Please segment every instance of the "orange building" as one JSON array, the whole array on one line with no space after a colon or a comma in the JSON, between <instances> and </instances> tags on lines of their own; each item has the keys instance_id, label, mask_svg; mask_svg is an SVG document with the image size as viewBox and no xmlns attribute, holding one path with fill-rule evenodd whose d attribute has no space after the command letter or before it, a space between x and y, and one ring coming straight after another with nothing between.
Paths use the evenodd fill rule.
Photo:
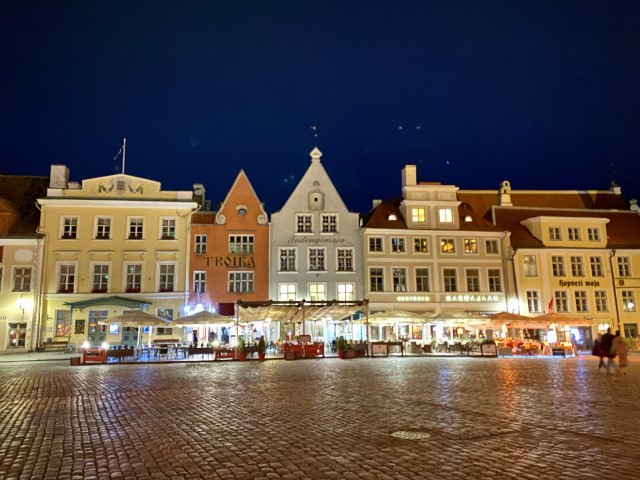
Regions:
<instances>
[{"instance_id":1,"label":"orange building","mask_svg":"<svg viewBox=\"0 0 640 480\"><path fill-rule=\"evenodd\" d=\"M245 172L241 170L223 202L216 211L208 210L202 187L200 201L204 208L193 215L191 225L190 286L189 303L185 310L185 315L203 309L217 312L223 315L234 316L234 303L239 300L248 301L267 300L269 296L269 228L268 217Z\"/></svg>"}]
</instances>

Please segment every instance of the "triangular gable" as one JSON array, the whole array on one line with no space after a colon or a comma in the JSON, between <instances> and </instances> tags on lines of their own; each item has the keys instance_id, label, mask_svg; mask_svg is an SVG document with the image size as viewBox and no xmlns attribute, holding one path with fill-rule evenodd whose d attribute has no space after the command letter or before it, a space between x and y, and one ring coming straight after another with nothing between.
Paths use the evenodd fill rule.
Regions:
<instances>
[{"instance_id":1,"label":"triangular gable","mask_svg":"<svg viewBox=\"0 0 640 480\"><path fill-rule=\"evenodd\" d=\"M238 213L238 209L242 207L247 208L247 214L252 218L256 220L258 224L266 224L268 221L268 216L254 189L245 172L241 169L216 214L216 223L220 224L225 223L225 218L231 218L231 215Z\"/></svg>"}]
</instances>

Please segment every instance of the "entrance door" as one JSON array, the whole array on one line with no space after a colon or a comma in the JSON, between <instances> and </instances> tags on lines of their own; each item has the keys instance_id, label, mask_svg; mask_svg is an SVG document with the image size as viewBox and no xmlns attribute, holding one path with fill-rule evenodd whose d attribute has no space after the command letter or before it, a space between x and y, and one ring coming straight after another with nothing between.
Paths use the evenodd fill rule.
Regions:
<instances>
[{"instance_id":1,"label":"entrance door","mask_svg":"<svg viewBox=\"0 0 640 480\"><path fill-rule=\"evenodd\" d=\"M27 323L8 323L9 330L9 337L8 348L24 348L26 343L26 333Z\"/></svg>"},{"instance_id":2,"label":"entrance door","mask_svg":"<svg viewBox=\"0 0 640 480\"><path fill-rule=\"evenodd\" d=\"M580 335L580 339L578 341L578 350L591 350L593 347L593 340L592 329L589 327L577 327Z\"/></svg>"}]
</instances>

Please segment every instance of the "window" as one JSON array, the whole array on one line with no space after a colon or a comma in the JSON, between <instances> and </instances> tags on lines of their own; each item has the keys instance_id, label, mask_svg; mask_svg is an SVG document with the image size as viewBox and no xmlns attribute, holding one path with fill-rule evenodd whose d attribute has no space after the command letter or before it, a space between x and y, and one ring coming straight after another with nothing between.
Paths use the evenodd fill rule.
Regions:
<instances>
[{"instance_id":1,"label":"window","mask_svg":"<svg viewBox=\"0 0 640 480\"><path fill-rule=\"evenodd\" d=\"M98 217L96 220L96 228L95 239L110 239L111 227L111 218L105 217Z\"/></svg>"},{"instance_id":2,"label":"window","mask_svg":"<svg viewBox=\"0 0 640 480\"><path fill-rule=\"evenodd\" d=\"M206 271L195 271L193 281L193 291L199 294L206 293Z\"/></svg>"},{"instance_id":3,"label":"window","mask_svg":"<svg viewBox=\"0 0 640 480\"><path fill-rule=\"evenodd\" d=\"M175 265L173 264L159 264L159 292L170 292L174 291Z\"/></svg>"},{"instance_id":4,"label":"window","mask_svg":"<svg viewBox=\"0 0 640 480\"><path fill-rule=\"evenodd\" d=\"M326 271L325 258L326 248L309 248L308 253L308 259L309 271Z\"/></svg>"},{"instance_id":5,"label":"window","mask_svg":"<svg viewBox=\"0 0 640 480\"><path fill-rule=\"evenodd\" d=\"M479 275L479 269L466 269L466 274L467 292L480 292Z\"/></svg>"},{"instance_id":6,"label":"window","mask_svg":"<svg viewBox=\"0 0 640 480\"><path fill-rule=\"evenodd\" d=\"M536 255L524 255L523 257L524 277L538 277L537 260Z\"/></svg>"},{"instance_id":7,"label":"window","mask_svg":"<svg viewBox=\"0 0 640 480\"><path fill-rule=\"evenodd\" d=\"M353 249L347 248L337 248L337 271L346 272L354 272L353 257Z\"/></svg>"},{"instance_id":8,"label":"window","mask_svg":"<svg viewBox=\"0 0 640 480\"><path fill-rule=\"evenodd\" d=\"M13 286L12 292L29 292L30 290L31 275L32 269L27 267L22 267L14 269Z\"/></svg>"},{"instance_id":9,"label":"window","mask_svg":"<svg viewBox=\"0 0 640 480\"><path fill-rule=\"evenodd\" d=\"M128 225L128 239L143 240L143 230L144 218L129 218Z\"/></svg>"},{"instance_id":10,"label":"window","mask_svg":"<svg viewBox=\"0 0 640 480\"><path fill-rule=\"evenodd\" d=\"M455 241L454 239L450 239L446 238L448 239L441 239L440 244L441 242L441 252L444 253L455 253Z\"/></svg>"},{"instance_id":11,"label":"window","mask_svg":"<svg viewBox=\"0 0 640 480\"><path fill-rule=\"evenodd\" d=\"M602 290L595 290L594 293L596 309L597 312L608 312L608 307L607 292Z\"/></svg>"},{"instance_id":12,"label":"window","mask_svg":"<svg viewBox=\"0 0 640 480\"><path fill-rule=\"evenodd\" d=\"M391 240L391 251L395 253L403 253L406 251L405 246L405 239L400 237L392 237Z\"/></svg>"},{"instance_id":13,"label":"window","mask_svg":"<svg viewBox=\"0 0 640 480\"><path fill-rule=\"evenodd\" d=\"M173 218L161 218L161 239L166 240L174 240L176 237L176 220Z\"/></svg>"},{"instance_id":14,"label":"window","mask_svg":"<svg viewBox=\"0 0 640 480\"><path fill-rule=\"evenodd\" d=\"M425 209L423 208L412 208L411 210L411 214L412 222L417 223L424 223L426 220Z\"/></svg>"},{"instance_id":15,"label":"window","mask_svg":"<svg viewBox=\"0 0 640 480\"><path fill-rule=\"evenodd\" d=\"M142 264L127 264L125 268L126 270L126 275L125 284L126 292L131 293L136 293L141 291L142 268Z\"/></svg>"},{"instance_id":16,"label":"window","mask_svg":"<svg viewBox=\"0 0 640 480\"><path fill-rule=\"evenodd\" d=\"M63 239L77 239L78 219L75 217L63 217L62 235L61 235Z\"/></svg>"},{"instance_id":17,"label":"window","mask_svg":"<svg viewBox=\"0 0 640 480\"><path fill-rule=\"evenodd\" d=\"M579 241L581 238L580 233L580 229L575 227L569 227L568 230L568 239L571 241Z\"/></svg>"},{"instance_id":18,"label":"window","mask_svg":"<svg viewBox=\"0 0 640 480\"><path fill-rule=\"evenodd\" d=\"M490 239L492 240L485 240L485 249L487 254L495 255L499 254L498 241L496 240Z\"/></svg>"},{"instance_id":19,"label":"window","mask_svg":"<svg viewBox=\"0 0 640 480\"><path fill-rule=\"evenodd\" d=\"M92 293L106 293L108 289L109 279L109 264L95 264L93 267Z\"/></svg>"},{"instance_id":20,"label":"window","mask_svg":"<svg viewBox=\"0 0 640 480\"><path fill-rule=\"evenodd\" d=\"M280 248L280 272L291 272L296 271L296 248Z\"/></svg>"},{"instance_id":21,"label":"window","mask_svg":"<svg viewBox=\"0 0 640 480\"><path fill-rule=\"evenodd\" d=\"M369 252L383 252L383 242L382 238L378 237L369 237Z\"/></svg>"},{"instance_id":22,"label":"window","mask_svg":"<svg viewBox=\"0 0 640 480\"><path fill-rule=\"evenodd\" d=\"M312 233L312 215L304 214L297 214L296 217L296 233Z\"/></svg>"},{"instance_id":23,"label":"window","mask_svg":"<svg viewBox=\"0 0 640 480\"><path fill-rule=\"evenodd\" d=\"M406 272L406 268L392 268L393 280L393 292L407 292Z\"/></svg>"},{"instance_id":24,"label":"window","mask_svg":"<svg viewBox=\"0 0 640 480\"><path fill-rule=\"evenodd\" d=\"M295 301L297 294L297 284L279 284L279 301Z\"/></svg>"},{"instance_id":25,"label":"window","mask_svg":"<svg viewBox=\"0 0 640 480\"><path fill-rule=\"evenodd\" d=\"M351 301L355 300L355 283L337 283L337 301Z\"/></svg>"},{"instance_id":26,"label":"window","mask_svg":"<svg viewBox=\"0 0 640 480\"><path fill-rule=\"evenodd\" d=\"M438 209L440 223L453 223L453 212L451 208L442 208Z\"/></svg>"},{"instance_id":27,"label":"window","mask_svg":"<svg viewBox=\"0 0 640 480\"><path fill-rule=\"evenodd\" d=\"M333 214L321 214L322 228L322 233L335 233L338 231L337 226L337 215Z\"/></svg>"},{"instance_id":28,"label":"window","mask_svg":"<svg viewBox=\"0 0 640 480\"><path fill-rule=\"evenodd\" d=\"M552 256L552 273L554 277L565 276L564 257L560 256Z\"/></svg>"},{"instance_id":29,"label":"window","mask_svg":"<svg viewBox=\"0 0 640 480\"><path fill-rule=\"evenodd\" d=\"M430 272L428 268L416 268L416 290L419 292L430 292Z\"/></svg>"},{"instance_id":30,"label":"window","mask_svg":"<svg viewBox=\"0 0 640 480\"><path fill-rule=\"evenodd\" d=\"M478 253L477 240L478 239L464 239L464 252L467 254L476 254Z\"/></svg>"},{"instance_id":31,"label":"window","mask_svg":"<svg viewBox=\"0 0 640 480\"><path fill-rule=\"evenodd\" d=\"M623 257L618 257L618 273L620 277L630 277L631 275L630 264L630 259L627 255Z\"/></svg>"},{"instance_id":32,"label":"window","mask_svg":"<svg viewBox=\"0 0 640 480\"><path fill-rule=\"evenodd\" d=\"M583 259L581 256L570 256L570 260L571 266L572 276L576 277L580 277L584 276L584 272Z\"/></svg>"},{"instance_id":33,"label":"window","mask_svg":"<svg viewBox=\"0 0 640 480\"><path fill-rule=\"evenodd\" d=\"M75 264L59 264L58 285L57 293L71 293L74 291L75 279Z\"/></svg>"},{"instance_id":34,"label":"window","mask_svg":"<svg viewBox=\"0 0 640 480\"><path fill-rule=\"evenodd\" d=\"M254 235L229 235L229 253L234 254L250 253L254 253Z\"/></svg>"},{"instance_id":35,"label":"window","mask_svg":"<svg viewBox=\"0 0 640 480\"><path fill-rule=\"evenodd\" d=\"M457 292L457 273L455 269L444 268L443 272L444 290L446 292Z\"/></svg>"},{"instance_id":36,"label":"window","mask_svg":"<svg viewBox=\"0 0 640 480\"><path fill-rule=\"evenodd\" d=\"M623 306L623 310L626 312L635 312L636 310L634 295L634 290L621 290L621 294Z\"/></svg>"},{"instance_id":37,"label":"window","mask_svg":"<svg viewBox=\"0 0 640 480\"><path fill-rule=\"evenodd\" d=\"M562 240L560 227L549 227L549 237L551 241L560 241Z\"/></svg>"},{"instance_id":38,"label":"window","mask_svg":"<svg viewBox=\"0 0 640 480\"><path fill-rule=\"evenodd\" d=\"M254 272L229 272L228 277L228 292L233 293L252 293L254 290Z\"/></svg>"},{"instance_id":39,"label":"window","mask_svg":"<svg viewBox=\"0 0 640 480\"><path fill-rule=\"evenodd\" d=\"M602 257L592 256L590 258L591 273L593 277L603 277L604 275L603 264Z\"/></svg>"},{"instance_id":40,"label":"window","mask_svg":"<svg viewBox=\"0 0 640 480\"><path fill-rule=\"evenodd\" d=\"M157 308L156 311L156 316L168 320L173 320L173 309L171 308ZM167 332L164 334L172 334L172 328L168 328L166 327L163 329ZM161 328L158 328L157 333L160 334Z\"/></svg>"},{"instance_id":41,"label":"window","mask_svg":"<svg viewBox=\"0 0 640 480\"><path fill-rule=\"evenodd\" d=\"M196 234L195 237L195 254L201 255L202 254L206 254L207 252L207 235L205 234Z\"/></svg>"},{"instance_id":42,"label":"window","mask_svg":"<svg viewBox=\"0 0 640 480\"><path fill-rule=\"evenodd\" d=\"M556 291L554 297L556 308L557 313L564 313L568 312L568 295L567 291Z\"/></svg>"},{"instance_id":43,"label":"window","mask_svg":"<svg viewBox=\"0 0 640 480\"><path fill-rule=\"evenodd\" d=\"M540 313L540 302L539 293L536 291L527 291L526 294L527 298L528 312L531 313Z\"/></svg>"},{"instance_id":44,"label":"window","mask_svg":"<svg viewBox=\"0 0 640 480\"><path fill-rule=\"evenodd\" d=\"M383 268L370 268L370 291L375 292L384 292L383 273Z\"/></svg>"},{"instance_id":45,"label":"window","mask_svg":"<svg viewBox=\"0 0 640 480\"><path fill-rule=\"evenodd\" d=\"M490 292L502 292L501 272L500 269L488 269L488 284Z\"/></svg>"},{"instance_id":46,"label":"window","mask_svg":"<svg viewBox=\"0 0 640 480\"><path fill-rule=\"evenodd\" d=\"M587 293L588 292L579 290L580 291L575 291L575 298L576 312L587 312L588 310Z\"/></svg>"},{"instance_id":47,"label":"window","mask_svg":"<svg viewBox=\"0 0 640 480\"><path fill-rule=\"evenodd\" d=\"M588 227L587 231L588 233L588 240L591 241L597 242L601 240L600 233L600 229L596 227Z\"/></svg>"},{"instance_id":48,"label":"window","mask_svg":"<svg viewBox=\"0 0 640 480\"><path fill-rule=\"evenodd\" d=\"M71 314L70 310L67 309L63 310L55 310L55 337L68 337L71 333Z\"/></svg>"},{"instance_id":49,"label":"window","mask_svg":"<svg viewBox=\"0 0 640 480\"><path fill-rule=\"evenodd\" d=\"M414 252L417 253L428 253L428 242L427 238L414 238Z\"/></svg>"},{"instance_id":50,"label":"window","mask_svg":"<svg viewBox=\"0 0 640 480\"><path fill-rule=\"evenodd\" d=\"M4 267L0 266L0 292L2 291L2 287L3 273L3 268Z\"/></svg>"},{"instance_id":51,"label":"window","mask_svg":"<svg viewBox=\"0 0 640 480\"><path fill-rule=\"evenodd\" d=\"M324 301L327 299L326 294L326 283L308 283L308 289L309 297L311 301Z\"/></svg>"}]
</instances>

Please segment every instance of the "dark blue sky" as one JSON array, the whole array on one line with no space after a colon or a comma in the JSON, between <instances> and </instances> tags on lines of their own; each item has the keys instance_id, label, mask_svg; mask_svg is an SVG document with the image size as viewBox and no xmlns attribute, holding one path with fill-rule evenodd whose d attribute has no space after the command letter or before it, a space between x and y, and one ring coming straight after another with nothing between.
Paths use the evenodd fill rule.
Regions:
<instances>
[{"instance_id":1,"label":"dark blue sky","mask_svg":"<svg viewBox=\"0 0 640 480\"><path fill-rule=\"evenodd\" d=\"M514 188L605 189L615 174L626 198L640 197L640 11L639 1L398 1L241 1L56 1L4 0L0 7L0 169L10 174L48 175L50 163L67 164L74 180L114 174L121 163L112 161L124 137L128 139L126 173L161 181L164 189L190 189L193 183L204 183L211 201L222 201L239 170L243 167L270 213L280 208L310 163L308 154L315 142L309 126L317 124L324 165L350 210L366 212L374 199L400 195L400 169L406 164L417 164L419 181L439 181L469 188L497 189L501 180L510 179Z\"/></svg>"}]
</instances>

